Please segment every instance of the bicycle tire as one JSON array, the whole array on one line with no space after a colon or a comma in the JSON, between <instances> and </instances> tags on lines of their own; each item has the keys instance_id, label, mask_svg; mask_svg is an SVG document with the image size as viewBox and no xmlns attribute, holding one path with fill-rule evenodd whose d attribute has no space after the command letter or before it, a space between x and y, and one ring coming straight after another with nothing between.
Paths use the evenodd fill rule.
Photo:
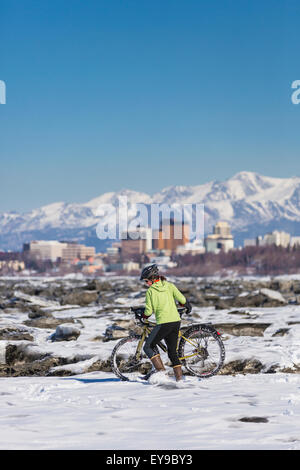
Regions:
<instances>
[{"instance_id":1,"label":"bicycle tire","mask_svg":"<svg viewBox=\"0 0 300 470\"><path fill-rule=\"evenodd\" d=\"M135 380L139 377L149 377L152 369L152 364L150 360L146 355L142 349L139 361L135 356L137 349L138 343L141 339L141 335L131 335L120 340L113 349L111 356L111 367L116 376L125 381ZM154 352L158 351L155 347Z\"/></svg>"},{"instance_id":2,"label":"bicycle tire","mask_svg":"<svg viewBox=\"0 0 300 470\"><path fill-rule=\"evenodd\" d=\"M218 373L224 364L225 356L225 348L219 333L212 327L208 325L201 325L193 325L186 330L183 337L181 337L178 350L178 354L182 364L187 370L190 373L201 378L208 378ZM190 344L187 340L191 340Z\"/></svg>"}]
</instances>

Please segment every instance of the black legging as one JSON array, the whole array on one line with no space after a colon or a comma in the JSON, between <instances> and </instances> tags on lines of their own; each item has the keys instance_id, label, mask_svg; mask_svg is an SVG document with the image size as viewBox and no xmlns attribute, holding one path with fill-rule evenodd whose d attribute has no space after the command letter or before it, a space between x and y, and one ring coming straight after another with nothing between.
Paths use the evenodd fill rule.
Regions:
<instances>
[{"instance_id":1,"label":"black legging","mask_svg":"<svg viewBox=\"0 0 300 470\"><path fill-rule=\"evenodd\" d=\"M163 339L165 340L168 350L168 355L173 367L180 364L176 349L177 345L178 336L180 325L180 321L172 322L160 324L155 326L146 341L144 346L144 350L147 356L151 359L155 354L153 348Z\"/></svg>"}]
</instances>

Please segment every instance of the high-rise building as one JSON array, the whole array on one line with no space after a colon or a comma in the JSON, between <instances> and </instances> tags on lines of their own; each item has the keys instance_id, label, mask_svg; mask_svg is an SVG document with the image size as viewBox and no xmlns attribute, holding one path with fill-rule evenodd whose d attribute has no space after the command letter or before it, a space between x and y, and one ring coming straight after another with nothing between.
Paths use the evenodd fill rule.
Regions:
<instances>
[{"instance_id":1,"label":"high-rise building","mask_svg":"<svg viewBox=\"0 0 300 470\"><path fill-rule=\"evenodd\" d=\"M265 235L262 242L263 245L270 245L274 244L277 246L281 246L285 247L289 246L291 237L290 238L290 234L283 231L274 230L274 231Z\"/></svg>"},{"instance_id":2,"label":"high-rise building","mask_svg":"<svg viewBox=\"0 0 300 470\"><path fill-rule=\"evenodd\" d=\"M175 252L178 246L182 246L189 242L189 225L182 222L175 221L172 219L167 221L163 221L160 225L159 229L154 232L153 248L157 250L167 250L171 252Z\"/></svg>"},{"instance_id":3,"label":"high-rise building","mask_svg":"<svg viewBox=\"0 0 300 470\"><path fill-rule=\"evenodd\" d=\"M205 242L205 247L207 252L217 252L221 250L226 252L234 248L234 242L230 227L227 222L218 222L213 228L213 234L209 234L205 239L204 244Z\"/></svg>"},{"instance_id":4,"label":"high-rise building","mask_svg":"<svg viewBox=\"0 0 300 470\"><path fill-rule=\"evenodd\" d=\"M53 240L37 240L29 242L29 249L30 254L34 255L38 258L42 260L50 260L54 262L59 258L62 258L63 249L67 247L67 243L63 243ZM25 246L24 249L27 250L28 246Z\"/></svg>"},{"instance_id":5,"label":"high-rise building","mask_svg":"<svg viewBox=\"0 0 300 470\"><path fill-rule=\"evenodd\" d=\"M75 243L68 243L66 247L62 250L62 255L61 259L63 263L72 263L75 259L84 260L88 259L89 257L93 257L95 254L95 248Z\"/></svg>"},{"instance_id":6,"label":"high-rise building","mask_svg":"<svg viewBox=\"0 0 300 470\"><path fill-rule=\"evenodd\" d=\"M145 254L152 249L152 231L150 228L142 227L138 227L134 230L131 230L125 233L122 233L121 246L121 255L124 260L130 260L135 255Z\"/></svg>"},{"instance_id":7,"label":"high-rise building","mask_svg":"<svg viewBox=\"0 0 300 470\"><path fill-rule=\"evenodd\" d=\"M72 262L75 258L83 260L95 255L95 248L75 243L63 242L52 240L35 240L37 241L32 241L24 246L24 250L42 260L50 260L54 262L60 259L63 263L67 263Z\"/></svg>"},{"instance_id":8,"label":"high-rise building","mask_svg":"<svg viewBox=\"0 0 300 470\"><path fill-rule=\"evenodd\" d=\"M232 238L231 231L229 224L226 222L220 221L218 222L217 222L213 229L213 234L219 235L222 238Z\"/></svg>"},{"instance_id":9,"label":"high-rise building","mask_svg":"<svg viewBox=\"0 0 300 470\"><path fill-rule=\"evenodd\" d=\"M300 237L298 236L293 236L295 237L291 237L290 244L292 246L298 246L299 248L300 244Z\"/></svg>"}]
</instances>

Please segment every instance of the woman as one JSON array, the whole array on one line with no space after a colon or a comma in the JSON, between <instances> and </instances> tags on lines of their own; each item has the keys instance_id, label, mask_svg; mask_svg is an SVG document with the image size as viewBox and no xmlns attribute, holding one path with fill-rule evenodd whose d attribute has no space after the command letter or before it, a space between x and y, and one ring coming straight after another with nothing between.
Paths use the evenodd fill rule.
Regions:
<instances>
[{"instance_id":1,"label":"woman","mask_svg":"<svg viewBox=\"0 0 300 470\"><path fill-rule=\"evenodd\" d=\"M157 265L153 264L144 268L141 274L140 279L145 281L148 287L146 295L146 307L142 318L148 318L154 311L157 325L153 329L146 341L144 347L144 351L150 359L157 371L165 370L160 355L153 352L155 347L163 338L167 346L169 358L172 364L176 381L182 380L182 370L176 349L181 319L176 306L175 300L187 307L187 313L191 312L191 305L181 292L177 289L175 285L167 281L165 277L160 275Z\"/></svg>"}]
</instances>

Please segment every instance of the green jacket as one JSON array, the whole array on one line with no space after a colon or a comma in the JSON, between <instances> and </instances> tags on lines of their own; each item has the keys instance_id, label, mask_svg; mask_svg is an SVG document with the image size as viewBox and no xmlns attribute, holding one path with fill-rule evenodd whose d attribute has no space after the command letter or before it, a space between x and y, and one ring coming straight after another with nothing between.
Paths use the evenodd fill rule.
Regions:
<instances>
[{"instance_id":1,"label":"green jacket","mask_svg":"<svg viewBox=\"0 0 300 470\"><path fill-rule=\"evenodd\" d=\"M181 319L176 306L175 300L182 304L186 304L186 299L181 292L177 289L175 285L170 282L161 280L153 283L148 289L146 295L146 307L143 315L150 316L155 311L156 323L159 324L180 321Z\"/></svg>"}]
</instances>

